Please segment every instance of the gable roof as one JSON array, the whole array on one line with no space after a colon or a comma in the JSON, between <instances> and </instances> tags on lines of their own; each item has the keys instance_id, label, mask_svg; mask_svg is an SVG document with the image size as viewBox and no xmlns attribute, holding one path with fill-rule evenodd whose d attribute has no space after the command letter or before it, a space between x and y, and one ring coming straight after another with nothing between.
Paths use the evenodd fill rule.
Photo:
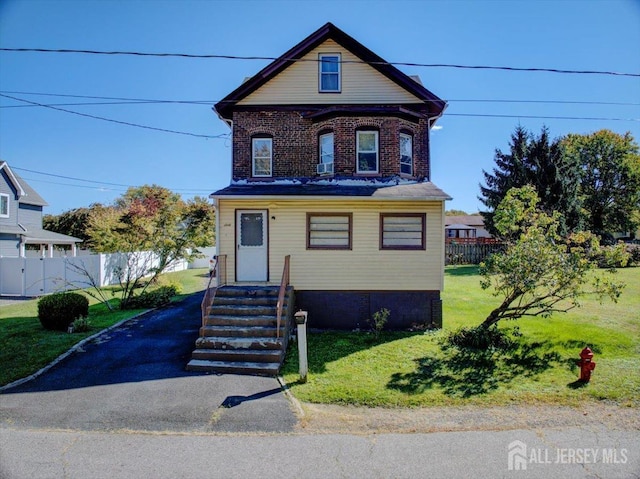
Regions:
<instances>
[{"instance_id":1,"label":"gable roof","mask_svg":"<svg viewBox=\"0 0 640 479\"><path fill-rule=\"evenodd\" d=\"M455 216L445 216L445 227L455 229L461 229L459 228L453 228L453 226L458 225L463 225L469 227L477 227L484 228L484 218L480 215L459 215Z\"/></svg>"},{"instance_id":2,"label":"gable roof","mask_svg":"<svg viewBox=\"0 0 640 479\"><path fill-rule=\"evenodd\" d=\"M328 22L320 28L243 83L214 106L215 111L223 118L231 119L233 108L237 103L258 89L266 83L326 40L331 39L352 53L361 60L369 65L404 89L425 102L431 117L438 117L446 107L446 102L427 90L424 86L389 63L334 25Z\"/></svg>"},{"instance_id":3,"label":"gable roof","mask_svg":"<svg viewBox=\"0 0 640 479\"><path fill-rule=\"evenodd\" d=\"M38 206L48 206L48 204L29 184L10 168L7 162L0 160L0 171L4 171L18 193L18 202L20 203Z\"/></svg>"}]
</instances>

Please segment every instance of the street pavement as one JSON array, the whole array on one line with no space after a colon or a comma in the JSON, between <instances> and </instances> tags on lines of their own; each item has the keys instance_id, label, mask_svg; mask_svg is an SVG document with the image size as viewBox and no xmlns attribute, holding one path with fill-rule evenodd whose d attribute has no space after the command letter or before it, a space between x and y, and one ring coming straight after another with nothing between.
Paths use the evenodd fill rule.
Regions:
<instances>
[{"instance_id":1,"label":"street pavement","mask_svg":"<svg viewBox=\"0 0 640 479\"><path fill-rule=\"evenodd\" d=\"M636 432L584 428L436 433L426 434L360 434L322 435L288 434L213 435L183 434L104 433L80 431L68 432L0 428L0 476L4 479L77 479L152 478L156 479L195 478L337 478L524 478L592 478L625 479L640 477L640 440Z\"/></svg>"},{"instance_id":2,"label":"street pavement","mask_svg":"<svg viewBox=\"0 0 640 479\"><path fill-rule=\"evenodd\" d=\"M275 378L228 375L206 375L184 371L198 333L200 297L193 296L182 303L138 317L99 336L38 377L0 394L0 479L171 478L429 478L640 478L640 436L636 430L606 428L602 424L553 428L402 434L380 434L370 431L355 430L348 434L305 434L304 421Z\"/></svg>"}]
</instances>

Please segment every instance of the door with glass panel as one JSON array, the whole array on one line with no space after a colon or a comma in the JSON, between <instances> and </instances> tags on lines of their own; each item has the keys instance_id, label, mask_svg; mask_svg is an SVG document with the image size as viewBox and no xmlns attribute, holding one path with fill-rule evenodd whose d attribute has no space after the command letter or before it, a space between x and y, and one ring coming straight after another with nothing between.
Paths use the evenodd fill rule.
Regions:
<instances>
[{"instance_id":1,"label":"door with glass panel","mask_svg":"<svg viewBox=\"0 0 640 479\"><path fill-rule=\"evenodd\" d=\"M237 227L236 238L236 281L251 281L262 282L268 280L267 215L267 210L238 210L236 213L236 223Z\"/></svg>"}]
</instances>

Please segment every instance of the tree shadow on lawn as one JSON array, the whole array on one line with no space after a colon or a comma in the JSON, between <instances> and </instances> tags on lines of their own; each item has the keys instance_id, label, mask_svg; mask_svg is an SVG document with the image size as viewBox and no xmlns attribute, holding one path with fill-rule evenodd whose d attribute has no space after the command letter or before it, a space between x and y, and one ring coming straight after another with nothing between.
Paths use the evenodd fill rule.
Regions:
<instances>
[{"instance_id":1,"label":"tree shadow on lawn","mask_svg":"<svg viewBox=\"0 0 640 479\"><path fill-rule=\"evenodd\" d=\"M425 335L424 331L382 331L377 341L372 333L363 331L314 331L309 333L307 337L308 342L307 349L309 374L321 374L326 372L328 364L364 350L371 349L377 346L417 335ZM283 368L283 374L292 373L297 373L299 367L297 342L290 342Z\"/></svg>"},{"instance_id":2,"label":"tree shadow on lawn","mask_svg":"<svg viewBox=\"0 0 640 479\"><path fill-rule=\"evenodd\" d=\"M478 265L453 265L445 267L445 276L471 276L478 275L479 268Z\"/></svg>"},{"instance_id":3,"label":"tree shadow on lawn","mask_svg":"<svg viewBox=\"0 0 640 479\"><path fill-rule=\"evenodd\" d=\"M563 362L559 352L551 350L553 345L549 342L527 342L521 338L507 346L482 349L454 346L443 343L438 354L434 356L416 359L417 369L409 373L395 373L387 385L388 388L398 390L408 394L418 394L435 387L440 387L447 396L465 398L489 392L518 378L532 377Z\"/></svg>"}]
</instances>

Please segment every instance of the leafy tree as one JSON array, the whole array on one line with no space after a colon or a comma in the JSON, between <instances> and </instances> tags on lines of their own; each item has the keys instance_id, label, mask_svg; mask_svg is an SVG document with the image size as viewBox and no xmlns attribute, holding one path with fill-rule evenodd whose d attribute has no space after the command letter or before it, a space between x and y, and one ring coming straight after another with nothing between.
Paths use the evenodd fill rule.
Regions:
<instances>
[{"instance_id":1,"label":"leafy tree","mask_svg":"<svg viewBox=\"0 0 640 479\"><path fill-rule=\"evenodd\" d=\"M496 209L510 189L532 185L540 199L540 208L548 213L555 211L561 212L560 225L561 231L572 231L578 229L580 221L578 195L578 187L580 175L578 164L573 160L563 155L559 140L550 140L548 128L542 128L540 135L536 137L520 125L512 135L509 154L496 149L494 158L496 166L491 173L483 170L485 185L480 185L481 196L479 198L488 209L483 215L487 229L494 235L498 235L493 218Z\"/></svg>"},{"instance_id":2,"label":"leafy tree","mask_svg":"<svg viewBox=\"0 0 640 479\"><path fill-rule=\"evenodd\" d=\"M189 260L196 256L195 248L208 246L214 243L214 209L205 199L197 197L185 203L178 195L165 188L156 185L146 186L131 188L121 197L116 200L113 207L98 209L90 217L89 235L94 249L99 252L108 253L122 253L125 262L117 267L122 289L121 307L126 308L136 289L141 286L143 278L148 278L147 286L172 263L184 259ZM145 252L152 252L152 256Z\"/></svg>"},{"instance_id":3,"label":"leafy tree","mask_svg":"<svg viewBox=\"0 0 640 479\"><path fill-rule=\"evenodd\" d=\"M43 220L43 228L47 230L75 237L81 239L86 244L89 239L88 228L90 213L95 209L103 207L97 203L87 208L77 208L69 210L58 215L44 215Z\"/></svg>"},{"instance_id":4,"label":"leafy tree","mask_svg":"<svg viewBox=\"0 0 640 479\"><path fill-rule=\"evenodd\" d=\"M597 271L596 257L603 255L625 255L622 246L605 251L600 246L597 237L587 232L575 232L565 239L559 234L560 216L557 212L548 214L539 208L539 200L533 186L510 189L495 212L495 226L499 233L510 240L505 251L491 256L480 265L481 285L483 289L493 288L494 295L502 298L501 304L491 312L481 325L479 329L487 329L503 319L515 319L525 316L538 316L547 317L555 312L565 312L578 306L580 298L588 294L595 294L601 299L609 298L616 301L624 285L615 281L611 275L615 270Z\"/></svg>"},{"instance_id":5,"label":"leafy tree","mask_svg":"<svg viewBox=\"0 0 640 479\"><path fill-rule=\"evenodd\" d=\"M450 210L446 210L445 213L446 216L467 216L470 214L462 210L452 209Z\"/></svg>"},{"instance_id":6,"label":"leafy tree","mask_svg":"<svg viewBox=\"0 0 640 479\"><path fill-rule=\"evenodd\" d=\"M564 156L570 161L579 165L581 178L580 194L582 206L581 217L587 229L603 237L616 232L636 231L639 225L640 199L640 158L638 145L630 133L620 135L608 130L601 130L588 135L570 134L563 139Z\"/></svg>"}]
</instances>

